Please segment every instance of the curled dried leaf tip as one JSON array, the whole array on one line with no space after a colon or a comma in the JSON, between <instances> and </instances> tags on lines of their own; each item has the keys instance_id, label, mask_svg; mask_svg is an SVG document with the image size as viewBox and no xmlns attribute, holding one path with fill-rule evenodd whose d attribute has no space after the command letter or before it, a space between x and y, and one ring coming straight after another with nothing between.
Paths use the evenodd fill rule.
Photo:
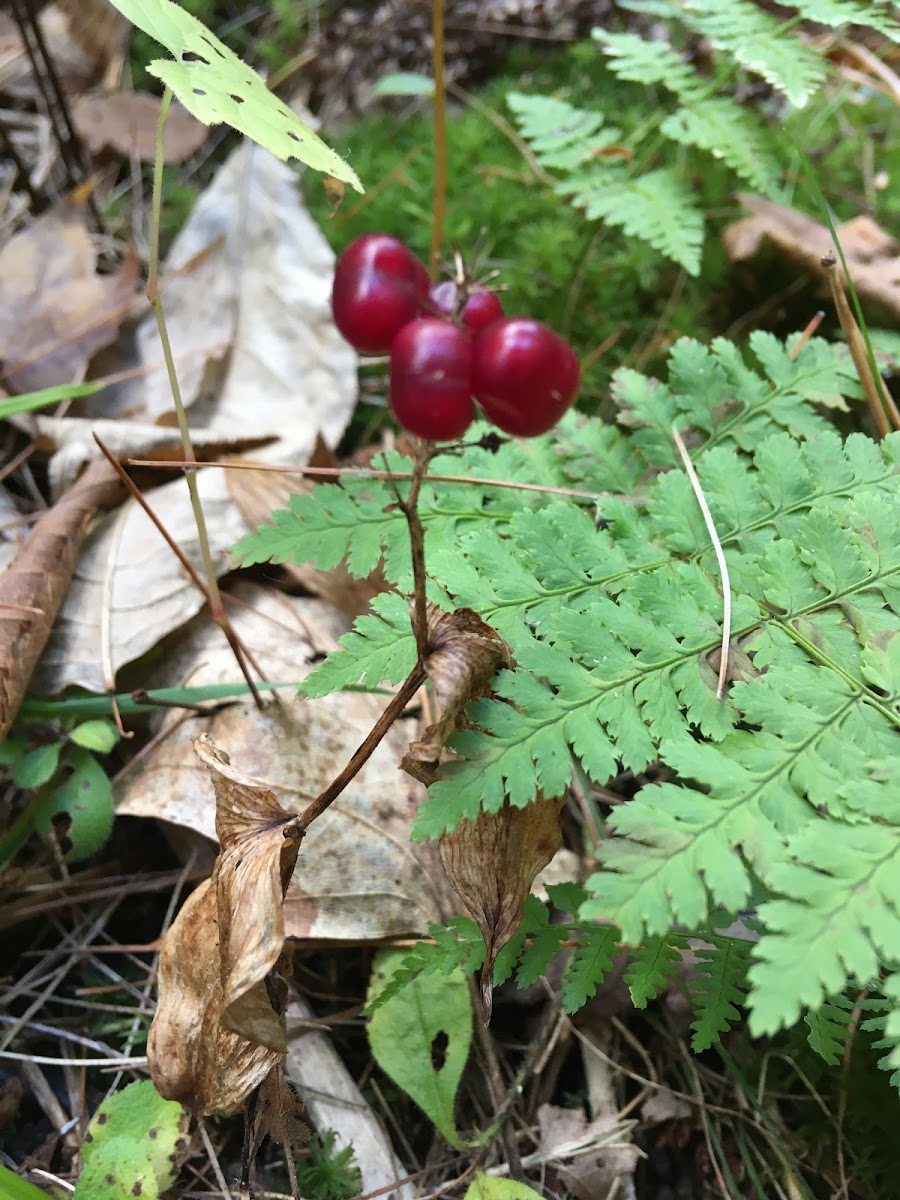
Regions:
<instances>
[{"instance_id":1,"label":"curled dried leaf tip","mask_svg":"<svg viewBox=\"0 0 900 1200\"><path fill-rule=\"evenodd\" d=\"M148 1056L152 1078L160 1094L200 1113L235 1112L284 1056L285 1044L282 1016L285 1004L283 899L299 850L298 818L281 807L271 790L237 770L207 736L194 740L195 750L208 769L216 796L216 829L221 845L211 877L190 896L163 942L159 970L159 1001L148 1041Z\"/></svg>"},{"instance_id":2,"label":"curled dried leaf tip","mask_svg":"<svg viewBox=\"0 0 900 1200\"><path fill-rule=\"evenodd\" d=\"M448 613L429 603L427 611L428 650L423 667L432 684L434 697L439 708L439 718L425 730L423 737L411 745L401 764L403 769L426 785L434 781L439 766L446 756L445 744L452 733L467 724L465 710L470 703L490 693L490 683L500 669L513 666L509 648L497 632L471 609L461 608Z\"/></svg>"}]
</instances>

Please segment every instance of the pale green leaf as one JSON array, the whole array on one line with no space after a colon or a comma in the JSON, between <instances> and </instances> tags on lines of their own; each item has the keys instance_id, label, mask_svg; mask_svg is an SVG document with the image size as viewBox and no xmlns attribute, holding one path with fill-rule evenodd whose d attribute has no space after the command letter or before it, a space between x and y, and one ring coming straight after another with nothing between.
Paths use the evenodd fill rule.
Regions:
<instances>
[{"instance_id":1,"label":"pale green leaf","mask_svg":"<svg viewBox=\"0 0 900 1200\"><path fill-rule=\"evenodd\" d=\"M508 1179L490 1176L479 1171L465 1194L464 1200L542 1200L541 1194L525 1184Z\"/></svg>"},{"instance_id":2,"label":"pale green leaf","mask_svg":"<svg viewBox=\"0 0 900 1200\"><path fill-rule=\"evenodd\" d=\"M197 119L209 125L225 123L255 141L283 161L294 158L352 185L358 192L363 190L355 171L320 139L317 134L265 86L265 82L200 22L172 0L112 0L125 17L168 50L174 60L155 60L146 69L169 87L185 108Z\"/></svg>"},{"instance_id":3,"label":"pale green leaf","mask_svg":"<svg viewBox=\"0 0 900 1200\"><path fill-rule=\"evenodd\" d=\"M418 975L373 1013L368 1026L369 1043L374 1058L383 1071L416 1102L451 1145L461 1149L463 1142L455 1124L454 1113L456 1094L469 1053L472 1036L472 1015L469 988L463 973L457 970L448 975ZM377 1001L378 994L404 965L405 953L401 950L381 951L375 958L367 1001L371 1005Z\"/></svg>"},{"instance_id":4,"label":"pale green leaf","mask_svg":"<svg viewBox=\"0 0 900 1200\"><path fill-rule=\"evenodd\" d=\"M430 76L418 74L411 72L397 72L380 77L373 86L373 93L378 96L390 97L397 96L416 96L432 98L434 94L434 81Z\"/></svg>"},{"instance_id":5,"label":"pale green leaf","mask_svg":"<svg viewBox=\"0 0 900 1200\"><path fill-rule=\"evenodd\" d=\"M65 773L58 784L41 795L34 807L34 827L45 837L49 837L55 818L64 816L69 819L63 829L71 845L67 861L78 862L96 852L109 836L113 821L113 801L111 784L106 772L89 751L79 747L68 748L63 762Z\"/></svg>"},{"instance_id":6,"label":"pale green leaf","mask_svg":"<svg viewBox=\"0 0 900 1200\"><path fill-rule=\"evenodd\" d=\"M80 746L98 753L108 753L119 742L119 734L112 722L104 719L94 719L82 723L74 728L69 735L71 741Z\"/></svg>"}]
</instances>

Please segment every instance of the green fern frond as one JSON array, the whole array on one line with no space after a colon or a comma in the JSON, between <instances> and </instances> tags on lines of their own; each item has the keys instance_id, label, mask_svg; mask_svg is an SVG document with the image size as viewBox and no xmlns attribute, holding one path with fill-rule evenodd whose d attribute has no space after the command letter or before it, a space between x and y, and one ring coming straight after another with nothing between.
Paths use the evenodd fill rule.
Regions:
<instances>
[{"instance_id":1,"label":"green fern frond","mask_svg":"<svg viewBox=\"0 0 900 1200\"><path fill-rule=\"evenodd\" d=\"M900 972L894 972L885 979L881 986L881 996L869 997L859 1002L863 1012L874 1012L878 1014L862 1020L861 1027L867 1033L876 1035L872 1044L875 1049L888 1051L878 1062L880 1069L891 1072L890 1083L900 1090Z\"/></svg>"},{"instance_id":2,"label":"green fern frond","mask_svg":"<svg viewBox=\"0 0 900 1200\"><path fill-rule=\"evenodd\" d=\"M745 69L760 76L782 93L797 107L803 107L825 78L825 67L823 58L786 30L781 22L763 11L750 0L686 0L683 12L686 23L696 32L708 38L712 45Z\"/></svg>"},{"instance_id":3,"label":"green fern frond","mask_svg":"<svg viewBox=\"0 0 900 1200\"><path fill-rule=\"evenodd\" d=\"M794 0L792 6L808 21L834 28L840 28L854 25L875 30L891 41L900 41L900 26L892 14L897 8L890 0L867 0L863 3L856 0Z\"/></svg>"},{"instance_id":4,"label":"green fern frond","mask_svg":"<svg viewBox=\"0 0 900 1200\"><path fill-rule=\"evenodd\" d=\"M618 78L647 86L661 85L687 103L697 102L709 87L678 51L664 41L651 41L631 33L615 33L596 28L592 34L610 60L611 67Z\"/></svg>"},{"instance_id":5,"label":"green fern frond","mask_svg":"<svg viewBox=\"0 0 900 1200\"><path fill-rule=\"evenodd\" d=\"M575 1013L593 996L607 974L612 968L620 932L613 926L591 925L578 930L580 945L574 952L565 972L562 987L563 1002L566 1012Z\"/></svg>"},{"instance_id":6,"label":"green fern frond","mask_svg":"<svg viewBox=\"0 0 900 1200\"><path fill-rule=\"evenodd\" d=\"M696 964L690 989L692 1006L694 1010L692 1048L697 1054L715 1044L734 1022L741 1018L738 1006L744 1004L747 986L747 969L752 943L741 938L710 934L703 934L710 944L695 948Z\"/></svg>"},{"instance_id":7,"label":"green fern frond","mask_svg":"<svg viewBox=\"0 0 900 1200\"><path fill-rule=\"evenodd\" d=\"M674 976L687 948L687 939L682 935L675 933L648 938L645 944L632 950L629 965L623 978L628 987L635 1007L641 1010L668 986Z\"/></svg>"},{"instance_id":8,"label":"green fern frond","mask_svg":"<svg viewBox=\"0 0 900 1200\"><path fill-rule=\"evenodd\" d=\"M405 679L415 663L416 649L410 623L409 602L397 593L387 593L374 598L371 604L371 613L358 617L353 630L341 637L339 643L341 649L331 654L307 676L302 685L303 693L309 697L320 697L360 684L376 687L383 683L398 683Z\"/></svg>"},{"instance_id":9,"label":"green fern frond","mask_svg":"<svg viewBox=\"0 0 900 1200\"><path fill-rule=\"evenodd\" d=\"M558 186L559 193L569 197L575 206L583 209L587 217L622 229L625 234L641 239L682 266L691 275L698 275L704 228L703 216L689 187L674 170L663 168L632 178L622 178L614 168L597 168L591 172L573 176Z\"/></svg>"},{"instance_id":10,"label":"green fern frond","mask_svg":"<svg viewBox=\"0 0 900 1200\"><path fill-rule=\"evenodd\" d=\"M590 162L596 152L616 143L621 137L621 131L605 125L605 118L600 112L579 109L558 98L511 92L506 95L507 103L513 113L522 136L530 145L538 159L547 168L571 172Z\"/></svg>"},{"instance_id":11,"label":"green fern frond","mask_svg":"<svg viewBox=\"0 0 900 1200\"><path fill-rule=\"evenodd\" d=\"M725 97L700 98L673 113L660 124L660 130L667 138L684 145L695 146L722 160L740 177L746 180L756 189L770 195L776 191L779 181L780 167L765 128L752 116L731 99Z\"/></svg>"},{"instance_id":12,"label":"green fern frond","mask_svg":"<svg viewBox=\"0 0 900 1200\"><path fill-rule=\"evenodd\" d=\"M412 946L390 981L367 1008L368 1013L381 1007L385 1002L400 991L413 979L421 975L449 974L459 968L470 975L480 968L484 960L485 949L483 937L475 922L467 917L456 917L445 926L433 925L428 929L432 942L420 942Z\"/></svg>"},{"instance_id":13,"label":"green fern frond","mask_svg":"<svg viewBox=\"0 0 900 1200\"><path fill-rule=\"evenodd\" d=\"M849 1033L852 1016L853 1003L844 995L838 994L823 1003L817 1011L806 1013L804 1020L808 1028L808 1044L830 1065L837 1065L841 1060Z\"/></svg>"}]
</instances>

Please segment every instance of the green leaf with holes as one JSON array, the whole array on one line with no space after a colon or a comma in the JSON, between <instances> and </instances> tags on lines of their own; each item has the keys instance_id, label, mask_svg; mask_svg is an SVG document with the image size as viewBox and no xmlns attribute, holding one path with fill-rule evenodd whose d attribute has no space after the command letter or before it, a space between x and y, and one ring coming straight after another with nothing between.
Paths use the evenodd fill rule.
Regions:
<instances>
[{"instance_id":1,"label":"green leaf with holes","mask_svg":"<svg viewBox=\"0 0 900 1200\"><path fill-rule=\"evenodd\" d=\"M188 1114L180 1104L161 1098L150 1081L141 1081L128 1086L105 1101L98 1109L88 1129L82 1148L83 1169L75 1191L75 1200L122 1200L138 1195L144 1200L154 1200L174 1183L178 1166L188 1150Z\"/></svg>"},{"instance_id":2,"label":"green leaf with holes","mask_svg":"<svg viewBox=\"0 0 900 1200\"><path fill-rule=\"evenodd\" d=\"M294 159L345 182L361 192L362 187L356 174L316 133L268 89L262 78L225 46L201 22L170 0L111 0L115 7L131 22L170 51L173 60L154 60L146 69L168 86L186 109L207 125L226 123L283 160Z\"/></svg>"},{"instance_id":3,"label":"green leaf with holes","mask_svg":"<svg viewBox=\"0 0 900 1200\"><path fill-rule=\"evenodd\" d=\"M96 852L109 836L113 821L113 802L111 785L107 774L89 751L79 747L68 747L61 760L60 782L50 787L36 799L33 812L35 828L44 838L49 838L52 831L71 845L66 857L69 862L77 862Z\"/></svg>"},{"instance_id":4,"label":"green leaf with holes","mask_svg":"<svg viewBox=\"0 0 900 1200\"><path fill-rule=\"evenodd\" d=\"M454 1122L455 1099L472 1041L472 1015L470 993L464 974L458 969L446 974L416 976L372 1014L368 1030L371 1051L380 1068L417 1103L450 1144L460 1149L464 1144ZM376 955L366 1004L371 1005L401 967L408 954L405 950L387 950Z\"/></svg>"}]
</instances>

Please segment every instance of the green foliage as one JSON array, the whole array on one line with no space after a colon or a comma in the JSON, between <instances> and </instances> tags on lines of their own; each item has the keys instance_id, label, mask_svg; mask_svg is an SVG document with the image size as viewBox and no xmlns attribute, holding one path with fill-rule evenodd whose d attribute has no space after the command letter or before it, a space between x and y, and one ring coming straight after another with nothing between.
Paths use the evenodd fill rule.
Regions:
<instances>
[{"instance_id":1,"label":"green foliage","mask_svg":"<svg viewBox=\"0 0 900 1200\"><path fill-rule=\"evenodd\" d=\"M742 106L733 96L731 85L739 72L761 77L789 105L801 110L822 88L827 76L827 60L796 35L800 18L836 27L851 24L868 25L893 41L900 40L900 26L889 16L889 7L831 0L793 5L799 12L786 20L770 15L750 0L692 0L688 4L661 3L653 11L670 23L667 42L649 41L634 34L597 29L593 33L614 74L621 80L666 92L655 118L642 111L638 120L613 129L600 110L577 108L558 95L509 93L507 101L522 134L545 169L556 174L555 190L587 215L645 242L693 275L699 274L704 222L702 201L693 189L687 164L650 169L665 140L717 157L743 182L770 196L777 196L790 157L761 109ZM704 37L717 53L713 78L699 74L677 48L680 40Z\"/></svg>"},{"instance_id":2,"label":"green foliage","mask_svg":"<svg viewBox=\"0 0 900 1200\"><path fill-rule=\"evenodd\" d=\"M208 30L201 21L172 0L112 0L117 8L138 28L164 46L172 56L172 61L158 59L147 66L149 73L162 81L189 112L205 124L225 123L255 141L282 160L295 159L346 182L359 191L363 190L355 171L331 149L288 106L267 89L263 79Z\"/></svg>"},{"instance_id":3,"label":"green foliage","mask_svg":"<svg viewBox=\"0 0 900 1200\"><path fill-rule=\"evenodd\" d=\"M173 1184L176 1174L176 1164L187 1149L188 1114L180 1104L161 1099L150 1080L130 1084L101 1104L90 1125L82 1147L82 1172L74 1193L77 1200L121 1200L138 1195L149 1200L154 1200Z\"/></svg>"},{"instance_id":4,"label":"green foliage","mask_svg":"<svg viewBox=\"0 0 900 1200\"><path fill-rule=\"evenodd\" d=\"M509 642L517 667L495 679L495 696L471 707L472 727L454 736L452 759L419 810L414 836L435 837L484 809L565 791L575 758L585 776L604 787L623 770L651 779L610 812L598 870L582 894L558 891L552 899L570 918L561 925L532 897L518 935L499 957L495 977L533 983L565 943L564 999L573 1010L592 994L621 942L633 947L627 978L637 1004L647 1003L669 980L690 935L700 941L693 994L696 1047L713 1043L746 1005L752 1033L769 1033L817 1013L810 1043L833 1058L842 996L851 982L877 991L880 974L900 977L898 769L900 758L900 507L897 502L900 433L877 443L858 432L841 439L825 414L847 408L858 390L843 350L815 339L800 348L757 333L746 356L722 339L707 348L687 338L674 345L664 380L620 370L612 387L624 430L571 414L551 438L490 452L477 447L435 462L433 472L471 478L471 486L426 484L421 501L431 593L442 606L470 605ZM271 554L335 562L359 513L353 566L365 571L382 556L388 581L409 588L409 563L389 483L351 480L338 503L329 485L302 499L303 520L284 516L240 545L244 562ZM415 661L406 599L384 596L312 678L309 690L397 678ZM723 613L722 579L697 500L670 442L673 423L685 431L729 568L732 605L730 679L723 700L715 696ZM480 959L461 925L443 945L417 951L406 967L406 978L438 977L441 955L471 971ZM581 489L581 499L493 488L477 481L493 476ZM717 931L747 909L758 911L760 938L754 945ZM878 1032L895 1067L900 1024L892 1011Z\"/></svg>"},{"instance_id":5,"label":"green foliage","mask_svg":"<svg viewBox=\"0 0 900 1200\"><path fill-rule=\"evenodd\" d=\"M28 1181L15 1174L4 1166L0 1164L0 1195L5 1200L46 1200L46 1194Z\"/></svg>"},{"instance_id":6,"label":"green foliage","mask_svg":"<svg viewBox=\"0 0 900 1200\"><path fill-rule=\"evenodd\" d=\"M526 1184L507 1179L489 1176L479 1171L475 1176L465 1195L465 1200L541 1200L540 1194Z\"/></svg>"},{"instance_id":7,"label":"green foliage","mask_svg":"<svg viewBox=\"0 0 900 1200\"><path fill-rule=\"evenodd\" d=\"M459 1082L468 1057L472 1036L472 1015L469 989L462 971L456 969L440 975L420 973L373 1011L368 1027L369 1043L374 1058L385 1073L415 1101L451 1145L460 1148L464 1144L455 1126L454 1109ZM379 995L398 971L406 969L404 951L381 951L375 958L367 1002L373 1008Z\"/></svg>"},{"instance_id":8,"label":"green foliage","mask_svg":"<svg viewBox=\"0 0 900 1200\"><path fill-rule=\"evenodd\" d=\"M300 1190L308 1200L348 1200L362 1191L362 1176L351 1144L337 1149L335 1131L329 1129L321 1141L314 1140L310 1143L308 1157L305 1161L298 1162L296 1168L297 1180Z\"/></svg>"}]
</instances>

